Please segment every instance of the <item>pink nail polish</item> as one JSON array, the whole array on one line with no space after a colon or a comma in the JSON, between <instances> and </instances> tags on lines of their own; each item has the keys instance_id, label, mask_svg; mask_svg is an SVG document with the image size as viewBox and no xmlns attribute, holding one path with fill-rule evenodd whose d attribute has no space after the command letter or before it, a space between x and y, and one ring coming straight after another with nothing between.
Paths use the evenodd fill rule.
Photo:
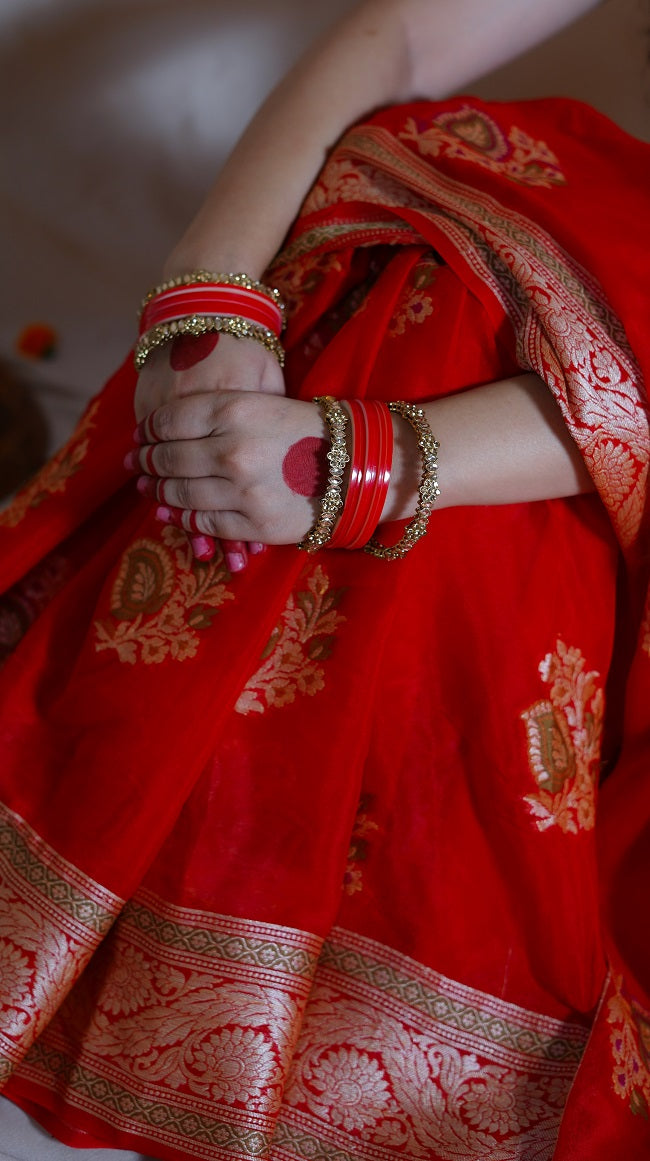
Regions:
<instances>
[{"instance_id":1,"label":"pink nail polish","mask_svg":"<svg viewBox=\"0 0 650 1161\"><path fill-rule=\"evenodd\" d=\"M123 461L124 467L129 471L137 471L140 467L139 454L137 450L132 450L126 454Z\"/></svg>"},{"instance_id":2,"label":"pink nail polish","mask_svg":"<svg viewBox=\"0 0 650 1161\"><path fill-rule=\"evenodd\" d=\"M266 545L262 543L258 542L249 542L248 547L248 552L252 555L257 555L263 553L266 549Z\"/></svg>"},{"instance_id":3,"label":"pink nail polish","mask_svg":"<svg viewBox=\"0 0 650 1161\"><path fill-rule=\"evenodd\" d=\"M148 476L141 476L137 478L136 486L137 490L144 496L153 497L157 495L157 488L156 481Z\"/></svg>"},{"instance_id":4,"label":"pink nail polish","mask_svg":"<svg viewBox=\"0 0 650 1161\"><path fill-rule=\"evenodd\" d=\"M174 515L170 508L166 506L157 506L154 517L163 523L173 523Z\"/></svg>"},{"instance_id":5,"label":"pink nail polish","mask_svg":"<svg viewBox=\"0 0 650 1161\"><path fill-rule=\"evenodd\" d=\"M133 442L137 445L143 445L150 442L146 428L146 420L142 420L137 426L133 434Z\"/></svg>"},{"instance_id":6,"label":"pink nail polish","mask_svg":"<svg viewBox=\"0 0 650 1161\"><path fill-rule=\"evenodd\" d=\"M192 549L195 557L199 560L204 561L211 560L215 552L215 544L214 539L203 536L198 536L191 539Z\"/></svg>"},{"instance_id":7,"label":"pink nail polish","mask_svg":"<svg viewBox=\"0 0 650 1161\"><path fill-rule=\"evenodd\" d=\"M225 557L226 563L228 568L231 573L242 571L246 566L246 561L244 555L240 553L227 553Z\"/></svg>"}]
</instances>

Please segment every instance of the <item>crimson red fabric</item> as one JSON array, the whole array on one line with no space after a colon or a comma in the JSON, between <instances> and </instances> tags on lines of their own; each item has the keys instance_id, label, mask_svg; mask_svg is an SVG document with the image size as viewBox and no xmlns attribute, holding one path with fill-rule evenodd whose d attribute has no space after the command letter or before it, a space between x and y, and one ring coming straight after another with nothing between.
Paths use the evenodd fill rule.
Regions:
<instances>
[{"instance_id":1,"label":"crimson red fabric","mask_svg":"<svg viewBox=\"0 0 650 1161\"><path fill-rule=\"evenodd\" d=\"M68 1143L137 1148L156 1157L512 1158L599 1161L648 1155L650 1009L647 935L639 918L648 881L646 744L650 637L646 624L648 423L645 394L648 149L583 105L562 101L488 105L469 97L384 110L349 132L332 153L271 273L289 304L287 387L297 396L431 399L531 368L544 377L593 476L598 492L570 500L438 511L427 537L403 561L387 564L358 552L273 548L231 578L220 555L210 564L193 561L183 532L158 525L121 464L132 438L135 374L129 359L91 405L69 444L0 518L2 557L0 783L0 959L3 981L0 1070L5 1092ZM618 716L629 672L627 718Z\"/></svg>"}]
</instances>

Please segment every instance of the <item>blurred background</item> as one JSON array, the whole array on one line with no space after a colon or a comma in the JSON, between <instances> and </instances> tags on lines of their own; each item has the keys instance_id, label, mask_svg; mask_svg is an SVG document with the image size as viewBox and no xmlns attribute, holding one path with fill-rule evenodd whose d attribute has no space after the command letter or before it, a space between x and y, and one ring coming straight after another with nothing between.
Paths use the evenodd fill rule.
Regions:
<instances>
[{"instance_id":1,"label":"blurred background","mask_svg":"<svg viewBox=\"0 0 650 1161\"><path fill-rule=\"evenodd\" d=\"M0 160L0 239L4 272L0 292L0 460L6 467L0 490L6 492L48 451L62 443L85 403L127 353L136 328L136 309L144 290L158 280L161 263L198 205L232 143L269 89L321 27L352 5L352 0L236 0L0 0L0 91L4 113ZM610 0L531 53L470 87L481 96L509 99L554 94L574 96L590 102L636 136L650 139L650 72L647 62L649 10L647 0Z\"/></svg>"}]
</instances>

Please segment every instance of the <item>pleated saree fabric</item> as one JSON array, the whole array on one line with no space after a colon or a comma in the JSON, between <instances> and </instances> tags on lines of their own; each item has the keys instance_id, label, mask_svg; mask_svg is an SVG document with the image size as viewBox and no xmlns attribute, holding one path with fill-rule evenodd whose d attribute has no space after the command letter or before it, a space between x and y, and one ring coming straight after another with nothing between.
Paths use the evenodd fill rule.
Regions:
<instances>
[{"instance_id":1,"label":"pleated saree fabric","mask_svg":"<svg viewBox=\"0 0 650 1161\"><path fill-rule=\"evenodd\" d=\"M289 302L287 383L296 396L432 399L532 368L545 379L596 483L597 493L575 499L435 511L429 534L402 562L385 563L358 552L273 548L231 577L220 554L209 564L193 561L184 533L158 524L121 464L132 442L134 374L130 359L89 407L71 441L2 515L0 814L1 1075L5 1093L69 1144L132 1148L162 1159L262 1158L606 1161L650 1155L648 872L643 833L648 824L647 729L650 635L644 616L647 556L648 415L642 379L647 360L648 149L584 106L564 100L492 105L460 98L385 110L349 132L331 154L271 275Z\"/></svg>"}]
</instances>

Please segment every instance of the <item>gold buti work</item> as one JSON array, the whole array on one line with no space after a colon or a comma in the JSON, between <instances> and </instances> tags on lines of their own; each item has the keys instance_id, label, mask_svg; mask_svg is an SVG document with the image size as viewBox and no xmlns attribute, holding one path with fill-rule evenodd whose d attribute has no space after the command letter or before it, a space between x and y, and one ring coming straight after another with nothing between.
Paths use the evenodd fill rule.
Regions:
<instances>
[{"instance_id":1,"label":"gold buti work","mask_svg":"<svg viewBox=\"0 0 650 1161\"><path fill-rule=\"evenodd\" d=\"M230 578L220 548L208 564L195 560L187 535L180 529L167 526L162 528L159 541L152 538L137 539L128 546L121 557L110 597L110 616L96 621L95 651L114 650L120 662L131 664L159 664L168 659L183 661L194 657L199 649L201 631L210 627L216 612L225 601L234 599L226 584Z\"/></svg>"},{"instance_id":2,"label":"gold buti work","mask_svg":"<svg viewBox=\"0 0 650 1161\"><path fill-rule=\"evenodd\" d=\"M0 526L14 528L19 524L30 509L38 507L47 497L64 493L68 481L81 467L87 455L89 444L89 433L96 425L96 417L101 402L97 399L90 404L70 438L16 497L14 501L0 514Z\"/></svg>"},{"instance_id":3,"label":"gold buti work","mask_svg":"<svg viewBox=\"0 0 650 1161\"><path fill-rule=\"evenodd\" d=\"M66 1097L68 1104L92 1116L116 1129L137 1135L154 1156L158 1148L208 1161L233 1157L374 1159L384 1156L434 1157L473 1161L489 1156L523 1156L524 1148L541 1161L552 1157L562 1110L588 1034L584 1028L536 1014L450 980L395 951L346 931L336 929L327 943L299 930L170 906L151 894L141 893L125 909L98 955L98 972L86 972L18 1071L21 1080Z\"/></svg>"},{"instance_id":4,"label":"gold buti work","mask_svg":"<svg viewBox=\"0 0 650 1161\"><path fill-rule=\"evenodd\" d=\"M650 1013L626 993L622 977L614 978L614 994L609 1001L607 1010L613 1063L612 1080L614 1091L628 1106L633 1114L648 1120L650 1116Z\"/></svg>"},{"instance_id":5,"label":"gold buti work","mask_svg":"<svg viewBox=\"0 0 650 1161\"><path fill-rule=\"evenodd\" d=\"M537 702L522 714L527 734L529 765L538 787L536 792L524 797L540 831L556 825L564 833L574 834L593 829L595 822L595 804L601 752L601 741L604 713L604 694L600 674L587 670L585 659L580 651L558 639L555 652L547 654L539 667L540 676L549 687L549 699Z\"/></svg>"},{"instance_id":6,"label":"gold buti work","mask_svg":"<svg viewBox=\"0 0 650 1161\"><path fill-rule=\"evenodd\" d=\"M313 696L325 688L325 668L323 664L330 656L335 645L337 633L347 619L337 611L344 590L330 588L330 579L319 564L308 576L303 575L297 588L289 597L281 618L263 652L260 666L248 681L234 708L240 714L263 713L272 708L277 708L294 703L297 695Z\"/></svg>"},{"instance_id":7,"label":"gold buti work","mask_svg":"<svg viewBox=\"0 0 650 1161\"><path fill-rule=\"evenodd\" d=\"M558 159L545 142L534 139L513 125L506 132L483 110L466 105L458 109L439 114L421 128L413 117L408 118L399 138L413 144L423 157L444 157L457 158L480 166L519 184L549 188L567 183L560 169Z\"/></svg>"},{"instance_id":8,"label":"gold buti work","mask_svg":"<svg viewBox=\"0 0 650 1161\"><path fill-rule=\"evenodd\" d=\"M0 979L2 983L0 999L0 1083L5 1081L33 1041L48 1024L57 1008L108 931L122 906L122 901L60 857L17 815L0 803Z\"/></svg>"}]
</instances>

